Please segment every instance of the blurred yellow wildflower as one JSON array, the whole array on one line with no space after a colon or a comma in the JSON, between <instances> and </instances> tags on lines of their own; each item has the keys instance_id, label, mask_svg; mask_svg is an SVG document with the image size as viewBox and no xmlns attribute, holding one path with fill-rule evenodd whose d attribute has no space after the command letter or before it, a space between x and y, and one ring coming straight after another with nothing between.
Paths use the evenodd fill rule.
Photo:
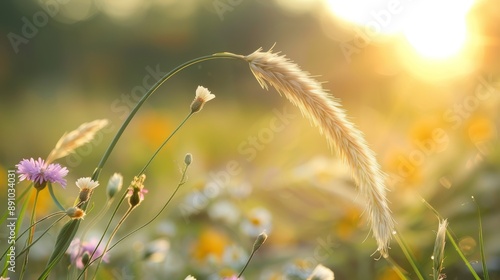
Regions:
<instances>
[{"instance_id":1,"label":"blurred yellow wildflower","mask_svg":"<svg viewBox=\"0 0 500 280\"><path fill-rule=\"evenodd\" d=\"M484 116L477 116L472 118L468 124L467 131L468 136L470 140L474 143L480 143L478 142L488 141L497 138L497 134L496 125L488 118Z\"/></svg>"},{"instance_id":2,"label":"blurred yellow wildflower","mask_svg":"<svg viewBox=\"0 0 500 280\"><path fill-rule=\"evenodd\" d=\"M141 120L139 121L141 124L139 128L139 133L146 143L149 146L153 149L157 148L165 139L168 135L168 134L172 129L172 125L166 117L157 113L149 111L145 115L141 116Z\"/></svg>"},{"instance_id":3,"label":"blurred yellow wildflower","mask_svg":"<svg viewBox=\"0 0 500 280\"><path fill-rule=\"evenodd\" d=\"M359 208L350 207L352 208L345 209L345 213L335 224L335 230L338 237L343 240L347 240L350 239L353 232L357 231L358 225L359 227L361 213Z\"/></svg>"},{"instance_id":4,"label":"blurred yellow wildflower","mask_svg":"<svg viewBox=\"0 0 500 280\"><path fill-rule=\"evenodd\" d=\"M202 230L198 240L193 246L192 255L197 261L203 262L207 261L212 258L219 262L221 261L225 249L229 242L227 237L223 233L211 228L207 228Z\"/></svg>"}]
</instances>

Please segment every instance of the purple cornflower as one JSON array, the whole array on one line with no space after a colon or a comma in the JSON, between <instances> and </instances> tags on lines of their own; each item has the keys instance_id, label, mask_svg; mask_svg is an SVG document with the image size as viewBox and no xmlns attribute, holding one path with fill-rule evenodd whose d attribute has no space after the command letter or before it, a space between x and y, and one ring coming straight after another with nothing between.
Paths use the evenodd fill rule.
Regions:
<instances>
[{"instance_id":1,"label":"purple cornflower","mask_svg":"<svg viewBox=\"0 0 500 280\"><path fill-rule=\"evenodd\" d=\"M75 238L71 243L67 251L70 256L71 263L75 265L79 269L83 269L86 264L90 263L90 257L95 249L98 243L98 239L93 239L88 242L81 242L79 238ZM93 260L99 257L103 254L103 250L98 247L91 260ZM109 260L107 253L103 256L102 260L107 263Z\"/></svg>"},{"instance_id":2,"label":"purple cornflower","mask_svg":"<svg viewBox=\"0 0 500 280\"><path fill-rule=\"evenodd\" d=\"M64 189L66 185L66 181L64 178L68 173L67 167L62 167L58 164L51 164L47 165L43 159L39 158L35 161L33 158L28 159L23 159L20 163L16 165L19 176L20 181L26 180L33 181L35 188L40 190L44 188L48 182L55 183L59 183Z\"/></svg>"}]
</instances>

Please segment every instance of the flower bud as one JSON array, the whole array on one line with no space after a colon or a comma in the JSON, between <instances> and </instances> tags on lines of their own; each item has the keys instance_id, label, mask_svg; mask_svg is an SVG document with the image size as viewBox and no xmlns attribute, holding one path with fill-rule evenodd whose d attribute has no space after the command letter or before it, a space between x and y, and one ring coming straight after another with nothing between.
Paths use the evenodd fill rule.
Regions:
<instances>
[{"instance_id":1,"label":"flower bud","mask_svg":"<svg viewBox=\"0 0 500 280\"><path fill-rule=\"evenodd\" d=\"M253 251L257 251L261 246L267 239L268 236L267 235L265 232L263 232L260 234L259 235L254 243L253 247Z\"/></svg>"},{"instance_id":2,"label":"flower bud","mask_svg":"<svg viewBox=\"0 0 500 280\"><path fill-rule=\"evenodd\" d=\"M107 195L109 199L113 198L115 194L121 190L123 183L123 177L122 175L118 173L114 173L111 177L108 182L107 189Z\"/></svg>"},{"instance_id":3,"label":"flower bud","mask_svg":"<svg viewBox=\"0 0 500 280\"><path fill-rule=\"evenodd\" d=\"M84 252L81 258L82 263L85 267L89 262L90 260L90 256L89 252Z\"/></svg>"},{"instance_id":4,"label":"flower bud","mask_svg":"<svg viewBox=\"0 0 500 280\"><path fill-rule=\"evenodd\" d=\"M38 190L39 191L43 190L46 186L47 185L47 181L44 181L40 183L41 182L36 181L34 184L34 188Z\"/></svg>"},{"instance_id":5,"label":"flower bud","mask_svg":"<svg viewBox=\"0 0 500 280\"><path fill-rule=\"evenodd\" d=\"M131 208L133 208L140 204L144 198L144 194L148 192L149 191L144 188L144 180L146 179L146 175L142 173L139 177L135 176L128 189L128 194L126 195L130 197L128 201Z\"/></svg>"},{"instance_id":6,"label":"flower bud","mask_svg":"<svg viewBox=\"0 0 500 280\"><path fill-rule=\"evenodd\" d=\"M184 161L187 166L189 166L192 162L192 155L191 153L187 153L185 156L185 157Z\"/></svg>"},{"instance_id":7,"label":"flower bud","mask_svg":"<svg viewBox=\"0 0 500 280\"><path fill-rule=\"evenodd\" d=\"M71 207L66 210L67 217L68 216L72 219L84 219L82 218L86 215L85 211L77 207Z\"/></svg>"}]
</instances>

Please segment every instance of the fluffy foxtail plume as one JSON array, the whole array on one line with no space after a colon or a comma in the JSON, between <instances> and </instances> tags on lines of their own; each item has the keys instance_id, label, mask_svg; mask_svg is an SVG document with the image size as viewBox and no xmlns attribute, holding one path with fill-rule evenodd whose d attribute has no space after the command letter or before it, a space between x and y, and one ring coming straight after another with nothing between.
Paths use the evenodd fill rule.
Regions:
<instances>
[{"instance_id":1,"label":"fluffy foxtail plume","mask_svg":"<svg viewBox=\"0 0 500 280\"><path fill-rule=\"evenodd\" d=\"M57 143L54 149L50 153L46 161L47 165L55 160L66 156L72 152L77 148L91 141L94 137L96 132L103 128L108 124L108 120L103 119L101 120L97 120L80 125L77 129L63 135Z\"/></svg>"},{"instance_id":2,"label":"fluffy foxtail plume","mask_svg":"<svg viewBox=\"0 0 500 280\"><path fill-rule=\"evenodd\" d=\"M326 138L331 148L335 149L341 157L350 167L354 179L360 191L368 202L366 209L371 226L372 233L378 244L378 250L384 257L388 255L388 249L394 225L394 221L386 199L386 190L384 184L384 176L380 169L373 152L367 145L362 134L347 118L339 102L328 95L319 82L315 80L306 72L302 71L298 65L278 53L273 53L272 49L264 53L260 49L243 58L250 64L251 70L262 87L268 90L268 84L274 87L280 94L285 96L288 100L300 109L301 113L315 125Z\"/></svg>"}]
</instances>

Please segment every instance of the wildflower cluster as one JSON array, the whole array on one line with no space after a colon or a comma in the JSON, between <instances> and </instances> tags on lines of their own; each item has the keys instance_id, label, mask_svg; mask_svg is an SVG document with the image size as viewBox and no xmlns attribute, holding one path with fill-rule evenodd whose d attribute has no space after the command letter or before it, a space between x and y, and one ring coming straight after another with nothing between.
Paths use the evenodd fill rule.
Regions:
<instances>
[{"instance_id":1,"label":"wildflower cluster","mask_svg":"<svg viewBox=\"0 0 500 280\"><path fill-rule=\"evenodd\" d=\"M31 209L30 224L14 241L23 241L24 245L19 251L23 261L19 279L31 278L36 272L25 275L30 268L30 251L46 243L48 232L56 228L60 229L52 251L38 277L42 280L63 269L61 263L69 263L68 279L92 279L109 278L111 274L121 274L116 277L124 280L127 273L139 271L141 279L168 278L175 277L196 280L195 276L204 279L240 280L258 276L269 279L334 280L334 273L330 268L338 245L329 234L325 240L317 237L317 247L313 250L314 258L305 259L280 256L272 262L276 271L256 271L251 261L258 258L261 263L270 263L266 246L282 249L292 242L312 242L298 238L302 234L293 231L272 211L280 207L277 197L270 195L274 208L266 207L264 202L250 200L254 188L250 182L228 180L222 185L206 180L182 194L181 200L174 200L174 196L187 181L187 170L193 163L193 156L189 153L185 155L177 186L172 188L154 186L155 180L148 180L148 190L145 185L146 176L156 178L155 173L146 173L153 161L171 138L192 116L196 116L215 95L203 86L198 86L186 117L159 146L136 176L126 174L131 178L129 187L123 190L124 175L103 168L118 141L138 110L159 86L154 86L143 95L117 132L92 174L73 180L79 194L71 200L66 197L61 202L55 197L68 192L52 189L55 183L66 189L70 170L55 162L93 140L96 134L110 122L106 120L97 120L83 124L62 136L47 157L23 159L16 165L19 180L31 182L24 193L28 196L18 198L24 210ZM159 85L184 68L206 60L221 58L238 60L247 63L258 82L266 90L269 84L300 110L325 137L329 146L339 154L342 161L351 172L353 184L357 185L361 198L356 207L340 209L345 216L339 225L343 230L331 231L341 238L355 230L359 222L348 220L360 213L358 208L364 207L378 253L389 261L389 244L394 235L411 261L411 255L403 240L394 230L395 225L386 195L383 172L362 134L348 119L338 100L330 96L318 81L285 56L272 51L264 52L260 49L246 56L229 53L220 53L199 58L181 65L160 79ZM435 279L444 279L444 252L448 221L441 218L434 248L432 274ZM322 172L329 176L325 182L309 180L309 184L352 197L352 188L337 188L336 166L329 161L320 161ZM47 190L59 210L41 219L36 216L37 202ZM301 168L295 174L311 180L320 168ZM101 190L99 176L111 173L105 190ZM133 263L125 266L121 272L117 272L111 261ZM54 217L60 217L54 223L41 227L44 231L34 231L40 224ZM161 215L168 206L177 203L178 207L166 217ZM14 233L24 228L21 218L15 222ZM287 179L283 184L303 184L304 180ZM330 222L319 210L314 219ZM296 211L293 223L299 223L302 207ZM132 236L147 226L150 230L139 236ZM126 243L126 255L115 247ZM326 199L309 199L310 205ZM9 279L5 268L0 279ZM29 195L33 189L35 194L32 202ZM393 269L405 277L395 264ZM119 256L112 259L111 250ZM328 201L328 207L337 206ZM101 268L109 265L112 269ZM65 222L61 227L59 221Z\"/></svg>"}]
</instances>

